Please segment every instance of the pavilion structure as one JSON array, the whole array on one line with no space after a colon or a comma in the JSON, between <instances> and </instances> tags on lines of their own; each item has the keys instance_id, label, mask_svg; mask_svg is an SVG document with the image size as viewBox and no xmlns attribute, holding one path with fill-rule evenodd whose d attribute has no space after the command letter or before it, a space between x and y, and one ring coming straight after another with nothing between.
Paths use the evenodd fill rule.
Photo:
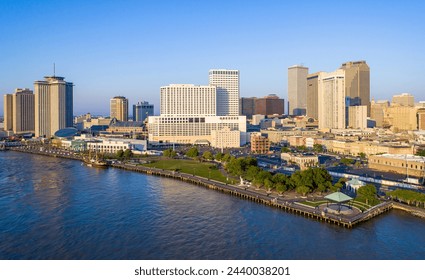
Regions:
<instances>
[{"instance_id":1,"label":"pavilion structure","mask_svg":"<svg viewBox=\"0 0 425 280\"><path fill-rule=\"evenodd\" d=\"M349 202L355 198L353 198L341 192L337 191L324 197L328 201L327 203L327 207L329 207L329 202L336 203L338 206L338 214L341 210L341 205L346 202Z\"/></svg>"},{"instance_id":2,"label":"pavilion structure","mask_svg":"<svg viewBox=\"0 0 425 280\"><path fill-rule=\"evenodd\" d=\"M366 185L365 184L365 183L355 178L354 178L345 183L348 189L353 192L356 193L359 188Z\"/></svg>"}]
</instances>

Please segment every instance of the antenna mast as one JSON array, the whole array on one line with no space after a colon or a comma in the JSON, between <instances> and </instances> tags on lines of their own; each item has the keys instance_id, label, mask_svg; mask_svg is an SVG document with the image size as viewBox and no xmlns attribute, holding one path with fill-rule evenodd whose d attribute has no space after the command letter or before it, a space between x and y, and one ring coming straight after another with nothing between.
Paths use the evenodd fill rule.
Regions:
<instances>
[{"instance_id":1,"label":"antenna mast","mask_svg":"<svg viewBox=\"0 0 425 280\"><path fill-rule=\"evenodd\" d=\"M53 67L54 75L52 76L56 77L55 74L55 63L53 63Z\"/></svg>"}]
</instances>

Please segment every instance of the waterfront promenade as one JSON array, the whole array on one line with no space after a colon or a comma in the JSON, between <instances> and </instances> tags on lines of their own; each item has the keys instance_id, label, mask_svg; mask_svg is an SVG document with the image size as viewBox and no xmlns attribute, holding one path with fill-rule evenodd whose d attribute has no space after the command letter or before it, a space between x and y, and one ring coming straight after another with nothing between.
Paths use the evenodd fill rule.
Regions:
<instances>
[{"instance_id":1,"label":"waterfront promenade","mask_svg":"<svg viewBox=\"0 0 425 280\"><path fill-rule=\"evenodd\" d=\"M117 168L134 172L144 173L150 175L161 176L175 179L194 184L235 196L281 209L287 212L300 215L320 221L348 228L351 228L357 224L363 222L395 208L410 212L417 216L425 218L425 212L421 209L410 207L401 207L404 205L391 201L386 201L363 212L356 211L349 215L334 213L330 213L323 209L325 207L313 207L299 203L308 199L293 195L283 195L273 192L268 192L262 189L246 186L232 185L224 183L211 179L180 172L126 163L112 163L111 167ZM30 149L24 146L11 148L11 150L49 156L77 160L83 160L80 155L61 150L50 150Z\"/></svg>"}]
</instances>

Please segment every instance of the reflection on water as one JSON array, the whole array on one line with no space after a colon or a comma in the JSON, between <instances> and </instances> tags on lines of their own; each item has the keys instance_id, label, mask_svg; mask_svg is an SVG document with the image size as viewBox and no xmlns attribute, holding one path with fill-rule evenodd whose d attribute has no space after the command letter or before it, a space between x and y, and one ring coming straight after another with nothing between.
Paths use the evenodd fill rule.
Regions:
<instances>
[{"instance_id":1,"label":"reflection on water","mask_svg":"<svg viewBox=\"0 0 425 280\"><path fill-rule=\"evenodd\" d=\"M5 259L422 259L425 255L425 221L395 210L351 230L319 222L200 187L173 180L113 169L98 169L82 166L80 162L11 152L0 153L0 211L2 215L0 221L0 258Z\"/></svg>"}]
</instances>

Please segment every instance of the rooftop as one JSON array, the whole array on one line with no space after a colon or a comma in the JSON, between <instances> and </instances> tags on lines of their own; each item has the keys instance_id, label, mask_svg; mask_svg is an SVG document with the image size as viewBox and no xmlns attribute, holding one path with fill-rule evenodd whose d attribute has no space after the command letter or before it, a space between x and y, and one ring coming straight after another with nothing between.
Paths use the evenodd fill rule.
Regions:
<instances>
[{"instance_id":1,"label":"rooftop","mask_svg":"<svg viewBox=\"0 0 425 280\"><path fill-rule=\"evenodd\" d=\"M378 157L392 159L400 159L408 161L421 162L425 162L425 157L412 155L403 154L405 155L399 154L383 154L381 155L374 155L374 157Z\"/></svg>"}]
</instances>

